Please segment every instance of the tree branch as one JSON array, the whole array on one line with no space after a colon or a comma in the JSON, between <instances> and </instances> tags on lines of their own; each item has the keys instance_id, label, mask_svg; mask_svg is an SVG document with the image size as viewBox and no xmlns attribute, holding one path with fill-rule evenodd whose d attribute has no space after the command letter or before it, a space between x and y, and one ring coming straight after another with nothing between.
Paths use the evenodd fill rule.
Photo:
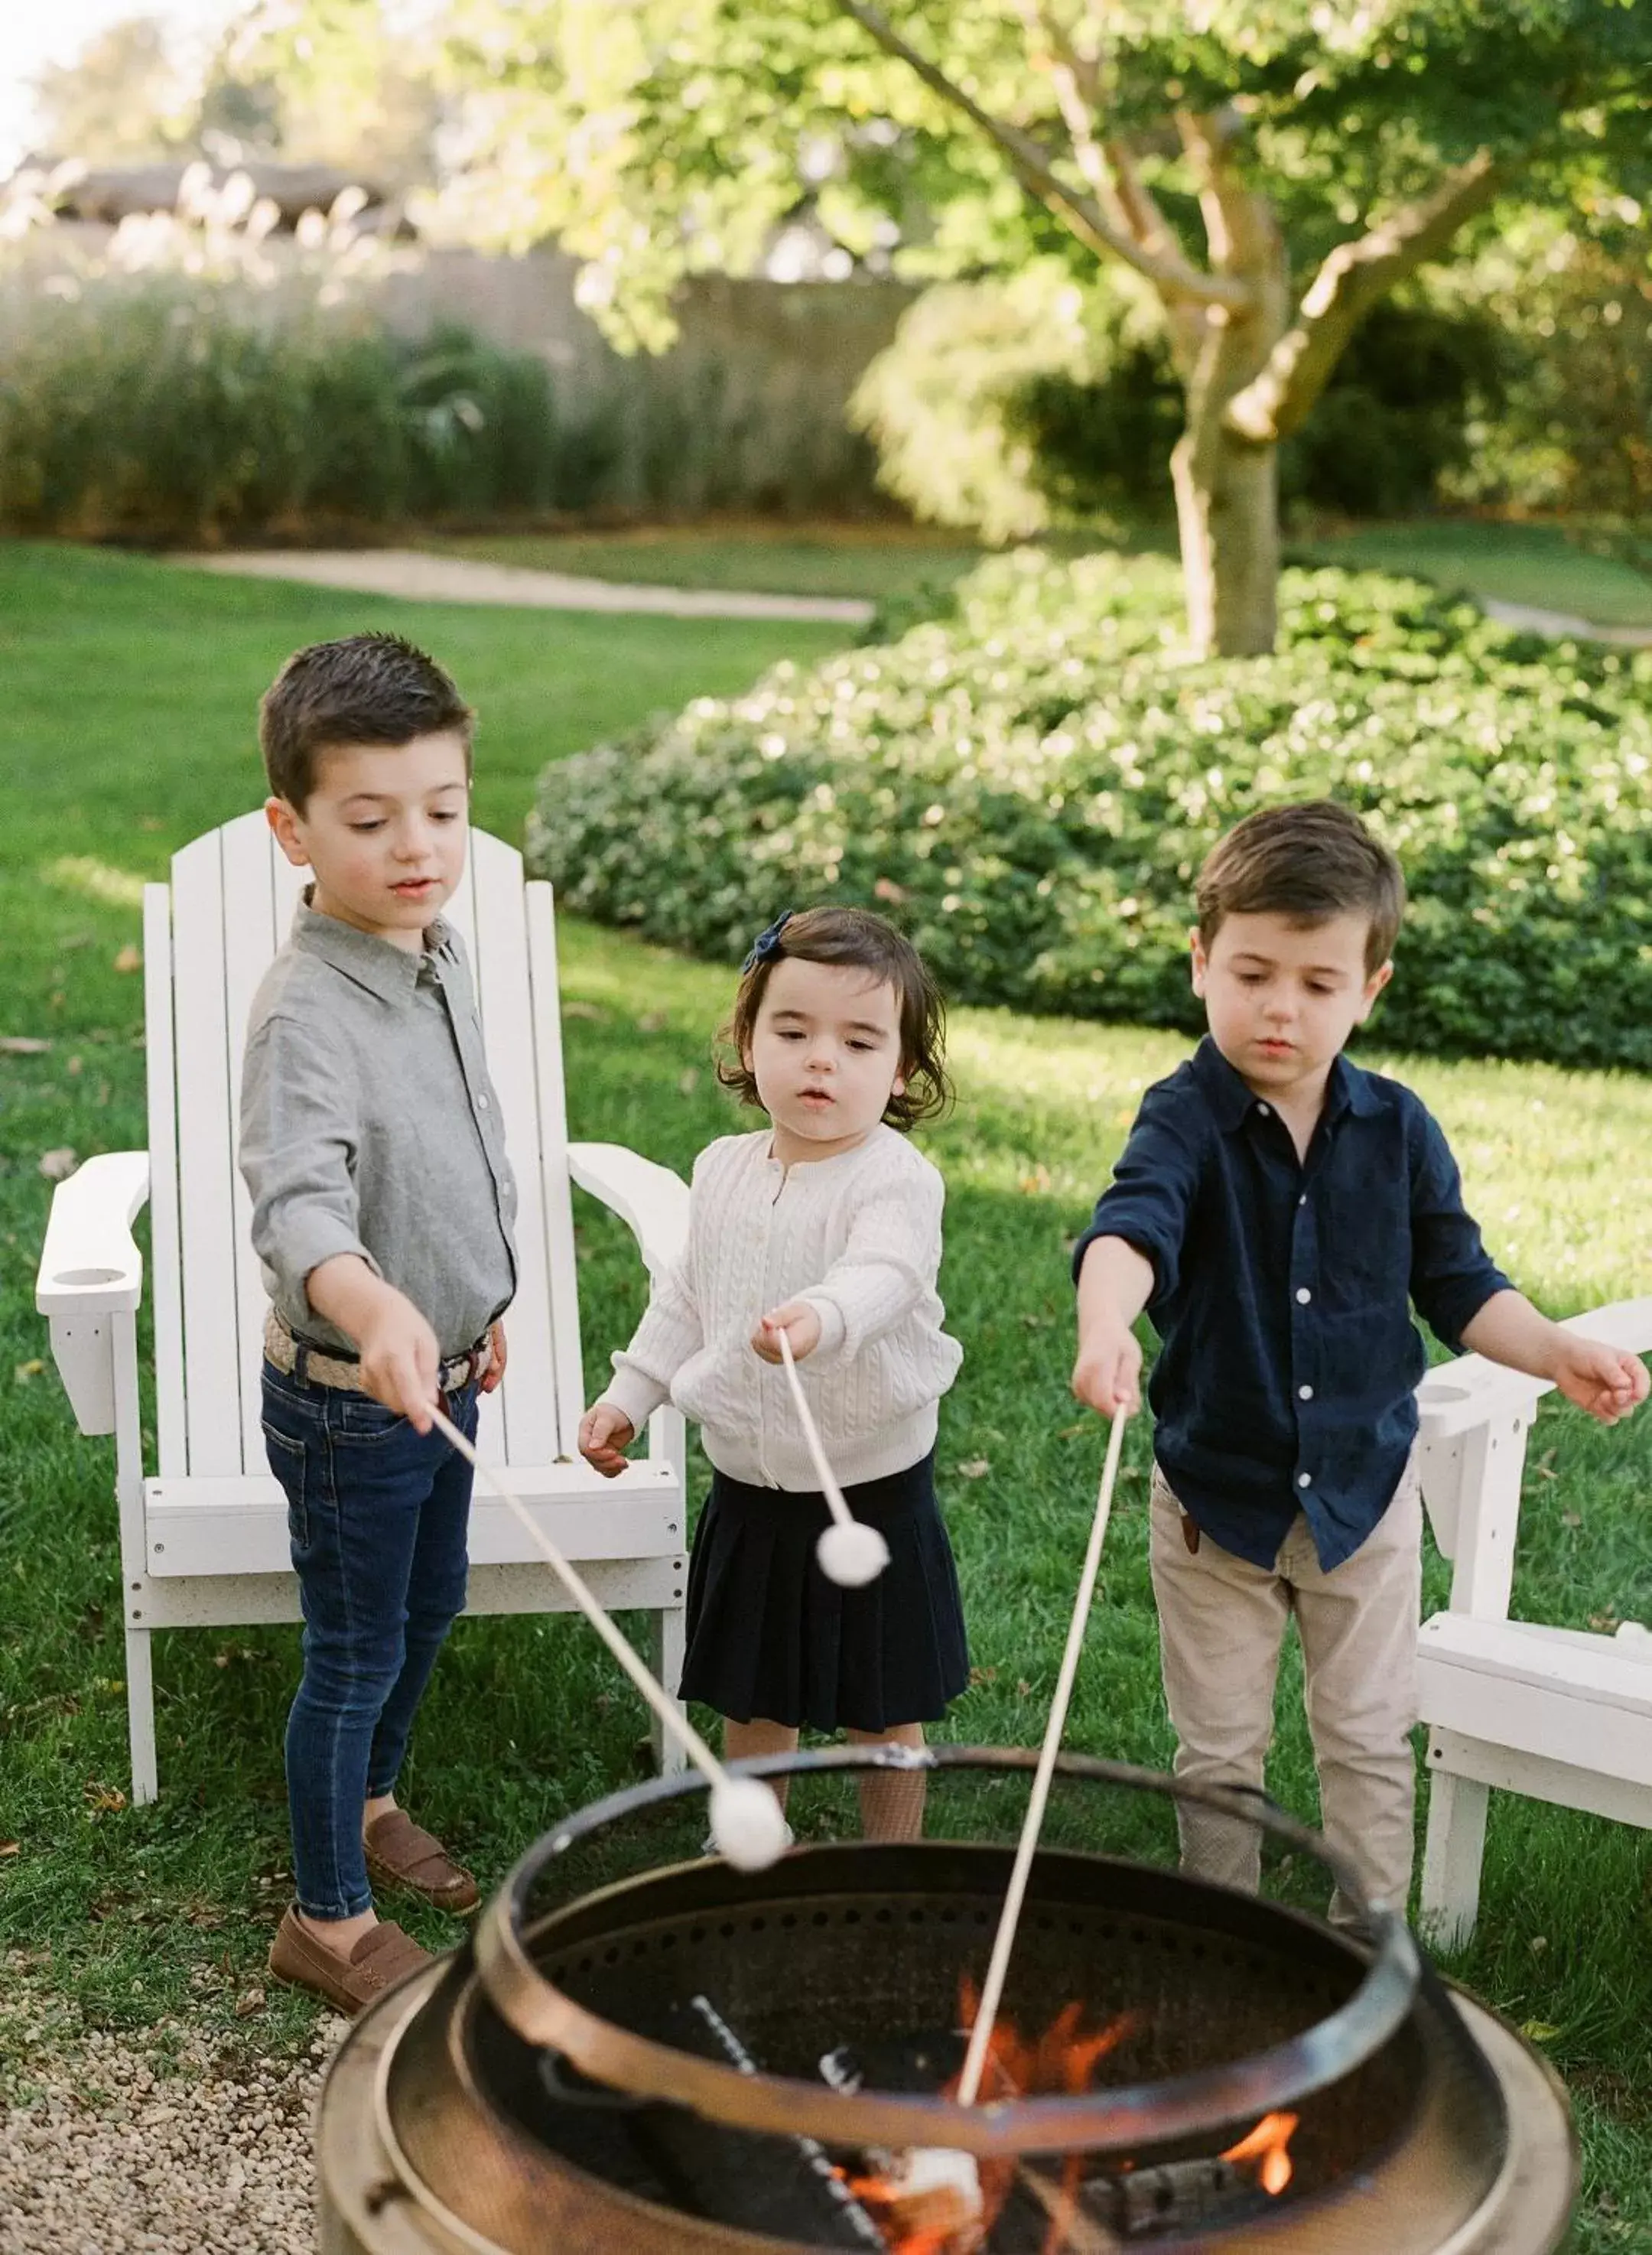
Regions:
<instances>
[{"instance_id":1,"label":"tree branch","mask_svg":"<svg viewBox=\"0 0 1652 2255\"><path fill-rule=\"evenodd\" d=\"M1093 196L1070 187L1056 172L1047 154L1032 138L1016 127L989 116L931 61L910 45L868 0L836 0L839 6L862 26L887 53L906 64L939 98L966 116L1009 158L1023 184L1092 250L1120 258L1171 297L1243 312L1251 302L1248 285L1235 277L1202 273L1177 254L1174 258L1145 249L1125 228L1113 223Z\"/></svg>"},{"instance_id":2,"label":"tree branch","mask_svg":"<svg viewBox=\"0 0 1652 2255\"><path fill-rule=\"evenodd\" d=\"M1115 223L1147 252L1184 270L1193 281L1204 278L1192 263L1142 179L1127 141L1118 136L1097 137L1093 128L1103 109L1103 89L1097 56L1081 53L1054 12L1050 0L1019 0L1024 18L1048 43L1051 58L1047 67L1079 166Z\"/></svg>"},{"instance_id":3,"label":"tree branch","mask_svg":"<svg viewBox=\"0 0 1652 2255\"><path fill-rule=\"evenodd\" d=\"M1505 181L1502 168L1487 150L1481 150L1427 196L1392 214L1356 241L1339 245L1329 254L1301 301L1297 318L1278 342L1260 374L1229 402L1224 419L1233 432L1256 443L1274 444L1298 428L1319 396L1360 318L1391 285L1438 254L1463 223L1489 203Z\"/></svg>"}]
</instances>

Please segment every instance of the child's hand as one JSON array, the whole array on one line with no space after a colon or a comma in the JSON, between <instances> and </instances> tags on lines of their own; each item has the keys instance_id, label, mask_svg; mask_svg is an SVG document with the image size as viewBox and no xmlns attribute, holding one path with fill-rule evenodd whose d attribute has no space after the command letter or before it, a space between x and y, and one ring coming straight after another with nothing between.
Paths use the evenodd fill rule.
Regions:
<instances>
[{"instance_id":1,"label":"child's hand","mask_svg":"<svg viewBox=\"0 0 1652 2255\"><path fill-rule=\"evenodd\" d=\"M1072 1376L1072 1391L1079 1401L1104 1416L1114 1417L1121 1411L1133 1412L1140 1406L1139 1380L1142 1359L1141 1345L1128 1328L1107 1331L1083 1342Z\"/></svg>"},{"instance_id":2,"label":"child's hand","mask_svg":"<svg viewBox=\"0 0 1652 2255\"><path fill-rule=\"evenodd\" d=\"M759 1357L773 1365L783 1361L778 1336L783 1331L788 1338L794 1360L801 1361L816 1347L821 1337L821 1324L818 1311L806 1302L796 1301L784 1304L763 1316L749 1343Z\"/></svg>"},{"instance_id":3,"label":"child's hand","mask_svg":"<svg viewBox=\"0 0 1652 2255\"><path fill-rule=\"evenodd\" d=\"M586 1412L579 1429L578 1447L585 1459L606 1477L615 1478L624 1471L628 1461L623 1452L635 1438L635 1430L629 1419L614 1406L600 1402Z\"/></svg>"},{"instance_id":4,"label":"child's hand","mask_svg":"<svg viewBox=\"0 0 1652 2255\"><path fill-rule=\"evenodd\" d=\"M491 1363L486 1374L480 1382L479 1392L488 1395L496 1390L504 1377L508 1357L508 1350L503 1321L497 1321L489 1328L493 1352Z\"/></svg>"},{"instance_id":5,"label":"child's hand","mask_svg":"<svg viewBox=\"0 0 1652 2255\"><path fill-rule=\"evenodd\" d=\"M417 1431L424 1435L432 1430L431 1407L437 1401L440 1353L436 1336L424 1316L399 1292L387 1287L374 1297L369 1315L358 1334L361 1379L363 1388L386 1407L407 1417Z\"/></svg>"},{"instance_id":6,"label":"child's hand","mask_svg":"<svg viewBox=\"0 0 1652 2255\"><path fill-rule=\"evenodd\" d=\"M1562 1330L1556 1351L1552 1373L1555 1384L1568 1398L1604 1424L1612 1425L1648 1395L1648 1372L1638 1356Z\"/></svg>"}]
</instances>

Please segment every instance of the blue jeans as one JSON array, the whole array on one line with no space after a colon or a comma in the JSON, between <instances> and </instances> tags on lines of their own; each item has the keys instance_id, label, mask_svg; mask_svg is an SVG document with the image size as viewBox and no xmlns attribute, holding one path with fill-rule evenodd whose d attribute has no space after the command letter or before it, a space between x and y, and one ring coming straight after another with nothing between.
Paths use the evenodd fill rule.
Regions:
<instances>
[{"instance_id":1,"label":"blue jeans","mask_svg":"<svg viewBox=\"0 0 1652 2255\"><path fill-rule=\"evenodd\" d=\"M372 1906L362 1836L364 1802L393 1790L418 1706L447 1629L465 1602L471 1468L435 1430L421 1437L408 1422L369 1397L278 1373L267 1362L263 1370L263 1422L269 1462L287 1498L292 1561L301 1585L304 1674L288 1719L285 1754L297 1902L302 1913L326 1921L356 1915ZM474 1385L446 1397L446 1415L469 1438L476 1436L477 1394Z\"/></svg>"}]
</instances>

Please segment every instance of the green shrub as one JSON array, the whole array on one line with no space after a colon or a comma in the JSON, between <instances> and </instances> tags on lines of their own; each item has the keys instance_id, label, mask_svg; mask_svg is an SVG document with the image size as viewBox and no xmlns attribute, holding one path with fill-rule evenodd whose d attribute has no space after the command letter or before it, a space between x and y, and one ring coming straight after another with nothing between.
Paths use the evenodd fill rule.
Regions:
<instances>
[{"instance_id":1,"label":"green shrub","mask_svg":"<svg viewBox=\"0 0 1652 2255\"><path fill-rule=\"evenodd\" d=\"M1063 262L1048 259L1007 280L937 285L911 306L890 345L862 377L853 411L879 443L883 481L923 518L979 527L991 541L1169 508L1170 454L1184 425L1184 404L1155 298L1132 274L1109 269L1081 290ZM1360 324L1306 425L1281 448L1280 484L1284 499L1352 514L1396 514L1428 505L1469 457L1468 431L1503 405L1507 352L1484 315L1384 300Z\"/></svg>"},{"instance_id":2,"label":"green shrub","mask_svg":"<svg viewBox=\"0 0 1652 2255\"><path fill-rule=\"evenodd\" d=\"M1194 661L1185 653L1174 573L1158 560L1092 557L1067 565L1021 551L988 564L960 588L955 615L805 671L783 664L740 700L699 699L676 718L546 770L530 825L529 857L571 909L702 954L733 960L781 905L806 899L887 903L920 944L955 1000L1186 1027L1199 1022L1185 964L1192 878L1219 832L1256 805L1329 793L1360 809L1400 854L1414 891L1394 981L1376 1021L1385 1041L1427 1050L1652 1067L1652 656L1539 643L1418 583L1333 571L1286 573L1278 653L1252 661Z\"/></svg>"},{"instance_id":3,"label":"green shrub","mask_svg":"<svg viewBox=\"0 0 1652 2255\"><path fill-rule=\"evenodd\" d=\"M360 320L253 307L236 287L210 280L153 275L96 285L72 296L38 299L0 345L0 529L191 542L392 523L417 516L544 506L554 497L560 443L547 369L536 355L505 353L453 327L411 342Z\"/></svg>"}]
</instances>

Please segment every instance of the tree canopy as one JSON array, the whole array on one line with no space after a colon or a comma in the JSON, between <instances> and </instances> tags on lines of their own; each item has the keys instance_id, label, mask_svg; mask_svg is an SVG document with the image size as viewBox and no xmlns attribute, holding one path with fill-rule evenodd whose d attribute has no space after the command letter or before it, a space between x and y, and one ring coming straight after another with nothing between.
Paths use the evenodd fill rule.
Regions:
<instances>
[{"instance_id":1,"label":"tree canopy","mask_svg":"<svg viewBox=\"0 0 1652 2255\"><path fill-rule=\"evenodd\" d=\"M1480 208L1500 190L1533 199L1645 197L1652 181L1652 9L1635 0L1111 0L1105 9L1081 0L453 0L444 17L446 70L467 96L467 207L475 225L517 245L551 232L588 263L587 301L621 340L657 345L670 334L669 294L686 271L750 269L775 227L806 197L834 238L860 258L890 256L905 273L951 275L1016 267L1035 248L1116 256L1200 303L1229 303L1235 293L1210 274L1199 143L1186 122L1213 118L1244 183L1263 189L1281 217L1298 283L1408 205L1459 190Z\"/></svg>"}]
</instances>

